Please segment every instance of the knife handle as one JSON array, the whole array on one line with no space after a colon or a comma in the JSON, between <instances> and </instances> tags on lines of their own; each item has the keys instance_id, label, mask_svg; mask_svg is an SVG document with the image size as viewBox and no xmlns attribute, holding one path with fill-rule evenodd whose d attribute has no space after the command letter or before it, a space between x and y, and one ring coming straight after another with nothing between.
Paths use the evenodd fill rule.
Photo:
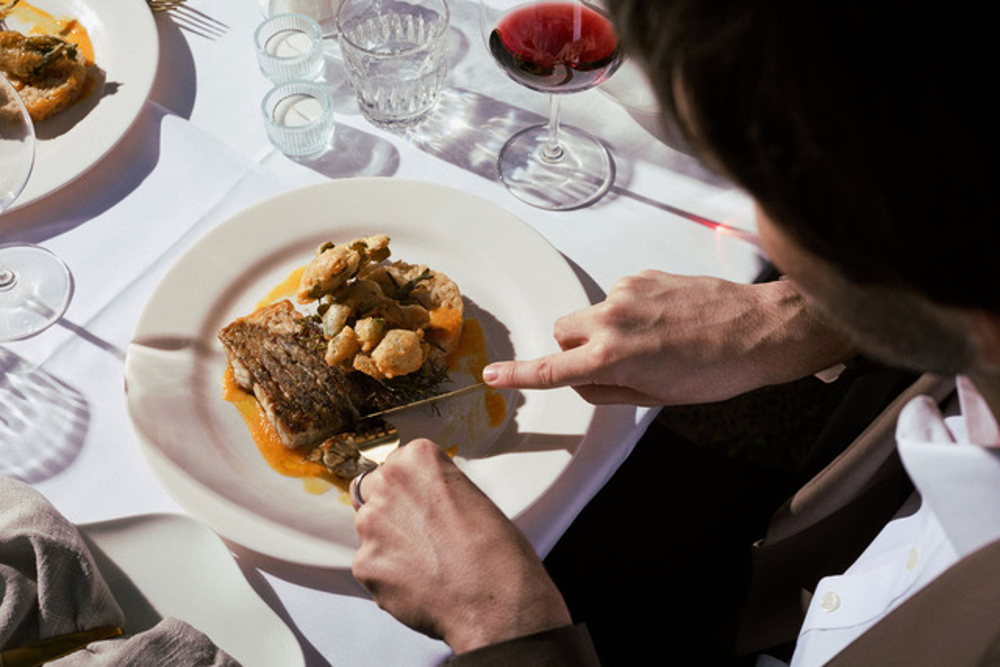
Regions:
<instances>
[{"instance_id":1,"label":"knife handle","mask_svg":"<svg viewBox=\"0 0 1000 667\"><path fill-rule=\"evenodd\" d=\"M64 656L81 649L93 642L115 637L123 634L123 628L116 626L105 626L47 638L31 644L6 650L0 653L0 667L35 667Z\"/></svg>"}]
</instances>

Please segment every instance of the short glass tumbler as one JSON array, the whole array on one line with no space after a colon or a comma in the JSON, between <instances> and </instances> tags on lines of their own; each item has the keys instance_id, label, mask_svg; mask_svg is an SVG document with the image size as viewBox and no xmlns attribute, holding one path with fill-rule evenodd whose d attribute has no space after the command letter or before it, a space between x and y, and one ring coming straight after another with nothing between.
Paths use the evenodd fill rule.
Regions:
<instances>
[{"instance_id":1,"label":"short glass tumbler","mask_svg":"<svg viewBox=\"0 0 1000 667\"><path fill-rule=\"evenodd\" d=\"M405 129L425 119L438 101L447 73L448 35L450 13L446 0L343 0L337 16L338 36L350 83L357 97L359 107L367 120L379 127Z\"/></svg>"},{"instance_id":2,"label":"short glass tumbler","mask_svg":"<svg viewBox=\"0 0 1000 667\"><path fill-rule=\"evenodd\" d=\"M273 145L284 154L291 156L308 156L321 152L330 146L334 131L333 98L327 85L309 81L294 81L277 85L264 96L261 109L267 134Z\"/></svg>"},{"instance_id":3,"label":"short glass tumbler","mask_svg":"<svg viewBox=\"0 0 1000 667\"><path fill-rule=\"evenodd\" d=\"M322 31L318 22L306 15L294 13L286 13L272 16L260 24L255 33L255 43L258 61L262 73L275 84L293 80L307 80L316 78L323 70L325 65Z\"/></svg>"}]
</instances>

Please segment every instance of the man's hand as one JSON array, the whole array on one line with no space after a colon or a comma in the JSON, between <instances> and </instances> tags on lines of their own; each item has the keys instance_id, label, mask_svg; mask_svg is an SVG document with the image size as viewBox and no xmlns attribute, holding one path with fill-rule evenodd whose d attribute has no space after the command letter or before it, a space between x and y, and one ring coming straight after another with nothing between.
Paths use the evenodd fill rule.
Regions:
<instances>
[{"instance_id":1,"label":"man's hand","mask_svg":"<svg viewBox=\"0 0 1000 667\"><path fill-rule=\"evenodd\" d=\"M653 270L616 282L604 302L561 318L555 323L554 334L562 352L535 360L493 363L484 370L483 379L493 387L536 388L572 386L589 402L664 405L720 401L766 385L796 380L847 359L853 351L848 341L811 312L791 280L748 285L707 277L684 277Z\"/></svg>"},{"instance_id":2,"label":"man's hand","mask_svg":"<svg viewBox=\"0 0 1000 667\"><path fill-rule=\"evenodd\" d=\"M414 440L392 454L383 466L364 476L358 491L365 503L356 509L356 528L361 542L353 562L353 573L381 607L412 628L445 641L457 653L531 633L570 624L570 615L560 594L530 544L508 518L458 468L438 446L427 440Z\"/></svg>"}]
</instances>

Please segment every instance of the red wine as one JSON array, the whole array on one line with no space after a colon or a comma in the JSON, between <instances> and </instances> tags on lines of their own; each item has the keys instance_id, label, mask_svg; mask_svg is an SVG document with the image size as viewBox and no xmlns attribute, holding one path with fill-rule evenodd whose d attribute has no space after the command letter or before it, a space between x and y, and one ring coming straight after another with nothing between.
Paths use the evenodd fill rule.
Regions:
<instances>
[{"instance_id":1,"label":"red wine","mask_svg":"<svg viewBox=\"0 0 1000 667\"><path fill-rule=\"evenodd\" d=\"M618 39L611 22L606 16L587 6L575 3L554 1L526 5L515 9L502 17L489 37L489 48L494 57L513 79L530 88L551 93L566 93L586 89L603 81L616 69L622 57Z\"/></svg>"}]
</instances>

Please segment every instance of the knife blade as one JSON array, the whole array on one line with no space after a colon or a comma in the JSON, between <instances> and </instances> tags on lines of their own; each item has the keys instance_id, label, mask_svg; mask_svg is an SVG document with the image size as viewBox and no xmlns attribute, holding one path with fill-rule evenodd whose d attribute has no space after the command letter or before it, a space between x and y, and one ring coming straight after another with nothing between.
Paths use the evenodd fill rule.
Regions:
<instances>
[{"instance_id":1,"label":"knife blade","mask_svg":"<svg viewBox=\"0 0 1000 667\"><path fill-rule=\"evenodd\" d=\"M466 387L436 395L427 398L371 413L362 416L358 421L378 417L382 417L387 415L396 413L416 407L432 404L444 400L467 394L484 389L489 386L481 381Z\"/></svg>"},{"instance_id":2,"label":"knife blade","mask_svg":"<svg viewBox=\"0 0 1000 667\"><path fill-rule=\"evenodd\" d=\"M362 437L357 444L362 456L377 465L384 463L387 457L400 446L401 442L396 427L390 423L386 422L384 427ZM376 417L382 417L420 406L427 405L488 388L484 382L480 381L469 386L391 408L371 413L360 418L359 421Z\"/></svg>"}]
</instances>

